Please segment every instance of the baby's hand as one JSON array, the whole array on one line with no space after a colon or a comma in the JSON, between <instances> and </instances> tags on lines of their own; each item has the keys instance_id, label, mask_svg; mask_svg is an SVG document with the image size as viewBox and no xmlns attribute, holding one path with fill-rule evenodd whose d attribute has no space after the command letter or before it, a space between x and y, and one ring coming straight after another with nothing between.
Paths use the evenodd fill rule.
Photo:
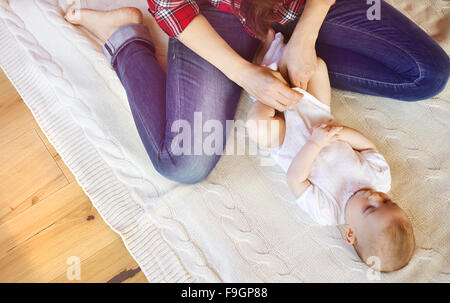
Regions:
<instances>
[{"instance_id":1,"label":"baby's hand","mask_svg":"<svg viewBox=\"0 0 450 303\"><path fill-rule=\"evenodd\" d=\"M328 121L328 122L316 127L313 127L312 131L312 135L310 139L313 143L317 144L320 148L323 148L332 142L338 139L338 133L344 128L341 126L332 126L333 121L332 120Z\"/></svg>"}]
</instances>

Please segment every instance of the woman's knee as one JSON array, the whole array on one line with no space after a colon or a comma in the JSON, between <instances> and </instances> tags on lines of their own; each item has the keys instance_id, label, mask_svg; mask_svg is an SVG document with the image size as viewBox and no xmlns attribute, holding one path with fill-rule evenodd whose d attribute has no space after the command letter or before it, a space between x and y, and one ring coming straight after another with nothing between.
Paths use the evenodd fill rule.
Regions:
<instances>
[{"instance_id":1,"label":"woman's knee","mask_svg":"<svg viewBox=\"0 0 450 303\"><path fill-rule=\"evenodd\" d=\"M426 69L424 78L418 81L418 86L423 87L423 93L425 98L429 98L433 97L437 95L444 90L447 84L450 72L450 63L449 58L447 55L446 57L435 61L433 67Z\"/></svg>"},{"instance_id":2,"label":"woman's knee","mask_svg":"<svg viewBox=\"0 0 450 303\"><path fill-rule=\"evenodd\" d=\"M416 101L429 99L436 96L444 90L447 84L450 72L450 62L448 56L443 57L445 58L435 58L430 64L426 64L421 67L421 73L419 77L414 81L415 89L412 90L409 99L406 101Z\"/></svg>"},{"instance_id":3,"label":"woman's knee","mask_svg":"<svg viewBox=\"0 0 450 303\"><path fill-rule=\"evenodd\" d=\"M415 101L428 99L437 95L443 91L447 84L450 72L450 62L448 54L437 43L424 33L421 38L418 38L418 44L415 50L412 49L418 70L418 77L414 80L415 89L412 90L409 102L410 101Z\"/></svg>"},{"instance_id":4,"label":"woman's knee","mask_svg":"<svg viewBox=\"0 0 450 303\"><path fill-rule=\"evenodd\" d=\"M160 160L155 167L158 172L163 176L175 182L186 184L195 184L200 182L206 178L211 172L217 163L220 157L215 155L211 156L203 155L185 155L181 156L175 156L164 160Z\"/></svg>"}]
</instances>

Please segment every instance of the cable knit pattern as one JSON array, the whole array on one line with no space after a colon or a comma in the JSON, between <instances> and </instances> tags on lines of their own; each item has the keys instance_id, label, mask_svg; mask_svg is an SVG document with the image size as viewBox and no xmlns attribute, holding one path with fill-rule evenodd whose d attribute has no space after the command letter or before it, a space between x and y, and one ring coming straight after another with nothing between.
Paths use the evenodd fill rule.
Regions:
<instances>
[{"instance_id":1,"label":"cable knit pattern","mask_svg":"<svg viewBox=\"0 0 450 303\"><path fill-rule=\"evenodd\" d=\"M290 282L295 281L295 277L291 277L292 273L292 269L279 257L273 254L269 249L265 240L255 233L242 212L236 204L229 189L221 185L210 184L199 187L203 196L204 200L211 212L218 217L227 236L231 238L236 245L242 257L248 261L264 267L260 274L263 281L268 282Z\"/></svg>"},{"instance_id":2,"label":"cable knit pattern","mask_svg":"<svg viewBox=\"0 0 450 303\"><path fill-rule=\"evenodd\" d=\"M199 185L178 185L159 176L152 166L138 135L120 82L101 52L101 48L81 29L68 24L62 17L64 8L71 0L1 0L0 5L0 65L30 108L38 123L106 222L121 236L126 246L150 282L335 282L400 281L423 282L450 281L450 248L448 242L449 228L450 134L449 130L450 102L449 90L432 100L418 103L407 103L333 90L332 112L339 122L358 129L373 139L390 164L393 178L392 198L403 207L413 222L418 247L410 265L394 273L378 275L361 262L351 246L346 245L342 238L343 228L318 226L296 206L286 183L284 173L268 158L251 156L224 156L209 177ZM448 30L442 26L448 4L444 1L389 0L438 40L449 51ZM82 0L83 7L107 9L123 6L135 6L146 12L145 0ZM251 101L244 93L235 119L244 120ZM250 146L242 126L237 124L238 132L230 137L231 141L246 142L247 152ZM152 24L150 14L144 14L145 24Z\"/></svg>"},{"instance_id":3,"label":"cable knit pattern","mask_svg":"<svg viewBox=\"0 0 450 303\"><path fill-rule=\"evenodd\" d=\"M183 263L193 277L195 282L223 282L219 275L207 263L202 251L191 239L184 225L176 219L170 206L164 203L164 201L160 201L163 214L158 216L151 212L148 214L154 223L155 226L160 229L164 238L177 252L183 259Z\"/></svg>"},{"instance_id":4,"label":"cable knit pattern","mask_svg":"<svg viewBox=\"0 0 450 303\"><path fill-rule=\"evenodd\" d=\"M35 0L34 2L41 10L52 24L56 28L61 31L61 35L67 39L70 39L76 49L82 53L86 58L86 60L91 60L98 74L106 83L111 90L116 94L118 98L126 99L126 94L124 89L114 70L111 68L110 64L101 51L101 48L94 44L78 29L64 20L62 16L66 13L59 8L59 7L46 0ZM127 111L130 111L128 103L125 103Z\"/></svg>"}]
</instances>

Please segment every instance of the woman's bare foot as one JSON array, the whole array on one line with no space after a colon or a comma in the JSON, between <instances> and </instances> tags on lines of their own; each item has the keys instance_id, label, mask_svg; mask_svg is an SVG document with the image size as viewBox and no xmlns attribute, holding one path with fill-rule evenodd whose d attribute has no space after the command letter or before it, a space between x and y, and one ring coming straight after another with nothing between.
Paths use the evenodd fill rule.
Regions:
<instances>
[{"instance_id":1,"label":"woman's bare foot","mask_svg":"<svg viewBox=\"0 0 450 303\"><path fill-rule=\"evenodd\" d=\"M64 18L70 23L83 26L96 36L102 41L104 42L119 28L129 24L141 24L143 19L142 14L137 8L131 7L125 7L109 11L100 11L88 9L83 9L77 8L74 4L68 8Z\"/></svg>"}]
</instances>

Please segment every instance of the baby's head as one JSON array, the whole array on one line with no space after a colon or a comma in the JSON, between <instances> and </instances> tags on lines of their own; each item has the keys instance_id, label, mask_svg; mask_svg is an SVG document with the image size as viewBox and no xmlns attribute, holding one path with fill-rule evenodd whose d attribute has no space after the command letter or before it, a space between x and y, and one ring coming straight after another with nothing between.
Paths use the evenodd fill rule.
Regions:
<instances>
[{"instance_id":1,"label":"baby's head","mask_svg":"<svg viewBox=\"0 0 450 303\"><path fill-rule=\"evenodd\" d=\"M367 264L371 256L379 258L381 271L386 272L395 271L407 265L411 258L415 247L415 243L412 225L405 212L384 193L376 192L370 189L364 189L355 193L348 201L345 210L345 218L347 225L346 239L349 244L353 245L361 260Z\"/></svg>"}]
</instances>

